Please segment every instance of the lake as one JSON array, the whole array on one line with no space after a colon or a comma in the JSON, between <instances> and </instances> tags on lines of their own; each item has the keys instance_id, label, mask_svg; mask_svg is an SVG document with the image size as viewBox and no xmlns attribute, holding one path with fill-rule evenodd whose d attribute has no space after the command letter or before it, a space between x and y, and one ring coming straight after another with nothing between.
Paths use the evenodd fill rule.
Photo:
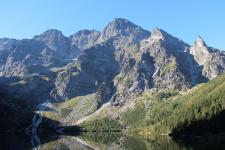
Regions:
<instances>
[{"instance_id":1,"label":"lake","mask_svg":"<svg viewBox=\"0 0 225 150\"><path fill-rule=\"evenodd\" d=\"M196 143L196 140L184 140L186 141L180 139L176 140L168 136L149 136L145 137L137 135L124 135L121 133L82 133L79 135L40 135L41 144L38 148L41 150L89 150L93 149L106 150L117 150L121 149L126 150L181 150L204 149L223 149L224 144L224 140L219 141L220 137L216 140L217 142L212 142L212 140L201 140L202 144ZM17 134L5 134L1 136L0 141L1 142L0 147L1 150L19 150L34 149L32 143L31 136L27 135ZM212 139L214 139L215 141L216 137Z\"/></svg>"}]
</instances>

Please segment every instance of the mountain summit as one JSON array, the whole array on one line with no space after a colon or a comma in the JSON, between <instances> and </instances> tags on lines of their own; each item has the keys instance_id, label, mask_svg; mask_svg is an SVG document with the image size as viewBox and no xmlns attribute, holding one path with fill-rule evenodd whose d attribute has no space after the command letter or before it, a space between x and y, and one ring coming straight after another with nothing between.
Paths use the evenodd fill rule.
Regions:
<instances>
[{"instance_id":1,"label":"mountain summit","mask_svg":"<svg viewBox=\"0 0 225 150\"><path fill-rule=\"evenodd\" d=\"M201 36L198 36L196 41L195 44L199 46L206 46L206 44L204 40Z\"/></svg>"},{"instance_id":2,"label":"mountain summit","mask_svg":"<svg viewBox=\"0 0 225 150\"><path fill-rule=\"evenodd\" d=\"M29 97L32 97L31 103L37 103L45 99L50 99L53 101L64 101L79 96L86 96L94 93L99 96L93 98L92 102L100 106L104 103L110 101L113 106L121 106L132 101L133 97L149 90L171 89L184 91L198 84L209 80L221 74L225 71L225 56L223 52L208 46L200 36L192 46L191 46L181 40L158 28L154 29L150 32L133 23L126 19L116 18L107 24L102 32L94 30L82 30L68 37L64 36L61 31L52 29L34 37L33 39L20 40L6 39L0 39L0 71L1 83L8 85L7 92L20 96L30 92ZM43 86L47 88L39 88Z\"/></svg>"},{"instance_id":3,"label":"mountain summit","mask_svg":"<svg viewBox=\"0 0 225 150\"><path fill-rule=\"evenodd\" d=\"M139 41L149 36L150 33L147 31L138 26L126 19L117 18L112 21L108 23L108 24L104 29L102 33L101 39L108 39L112 37L128 37L128 36L135 39L135 40Z\"/></svg>"}]
</instances>

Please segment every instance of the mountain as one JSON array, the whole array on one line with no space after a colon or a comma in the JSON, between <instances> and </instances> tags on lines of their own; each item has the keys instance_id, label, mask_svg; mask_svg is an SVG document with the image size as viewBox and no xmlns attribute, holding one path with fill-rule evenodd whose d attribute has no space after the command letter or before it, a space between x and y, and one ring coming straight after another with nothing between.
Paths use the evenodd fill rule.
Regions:
<instances>
[{"instance_id":1,"label":"mountain","mask_svg":"<svg viewBox=\"0 0 225 150\"><path fill-rule=\"evenodd\" d=\"M54 30L48 30L42 34L34 37L33 39L16 40L10 39L6 40L2 43L0 47L1 57L1 76L6 77L25 77L33 73L41 73L48 69L48 68L53 67L63 66L69 62L69 60L75 57L79 54L79 50L76 46L71 46L71 43L68 38L64 37L60 31Z\"/></svg>"},{"instance_id":2,"label":"mountain","mask_svg":"<svg viewBox=\"0 0 225 150\"><path fill-rule=\"evenodd\" d=\"M225 97L225 75L221 75L210 81L197 86L187 92L181 93L177 91L167 90L162 90L159 92L146 92L136 98L137 100L133 105L126 108L119 108L107 107L98 112L82 122L81 124L86 130L91 131L106 131L111 129L116 130L127 130L133 133L139 133L143 135L148 135L169 134L173 136L203 136L210 137L211 135L220 134L225 132L225 128L224 127L225 123L224 119L225 115L225 107L224 103Z\"/></svg>"},{"instance_id":3,"label":"mountain","mask_svg":"<svg viewBox=\"0 0 225 150\"><path fill-rule=\"evenodd\" d=\"M79 31L73 35L72 35L69 37L72 43L72 45L74 45L78 47L78 48L82 50L82 49L86 49L91 47L95 45L97 42L101 34L99 31L93 30L82 30L80 31Z\"/></svg>"},{"instance_id":4,"label":"mountain","mask_svg":"<svg viewBox=\"0 0 225 150\"><path fill-rule=\"evenodd\" d=\"M204 83L219 76L225 72L225 52L208 46L200 36L192 46L162 30L158 28L148 31L133 23L126 19L117 18L108 23L102 32L94 30L82 30L68 37L64 36L61 31L53 29L48 30L41 34L35 36L31 39L24 39L20 40L4 38L0 40L0 82L1 86L0 90L7 95L13 95L18 98L14 101L25 101L29 105L34 107L39 104L49 100L56 105L58 119L66 124L73 124L83 118L99 111L103 107L117 108L121 111L124 111L131 107L146 93L160 93L162 90L166 96L185 92L201 83Z\"/></svg>"},{"instance_id":5,"label":"mountain","mask_svg":"<svg viewBox=\"0 0 225 150\"><path fill-rule=\"evenodd\" d=\"M53 93L56 94L56 99L68 99L72 98L76 96L80 96L90 94L96 92L99 87L105 83L112 82L113 77L117 74L118 70L118 64L114 58L114 49L109 45L97 45L93 47L92 48L83 50L81 54L74 63L72 63L65 67L65 69L58 73L56 79L55 84L55 88ZM73 87L77 87L78 88L73 88Z\"/></svg>"},{"instance_id":6,"label":"mountain","mask_svg":"<svg viewBox=\"0 0 225 150\"><path fill-rule=\"evenodd\" d=\"M199 65L203 67L202 71L202 75L209 79L213 79L214 78L220 74L224 72L224 68L225 60L224 62L225 56L225 55L224 51L219 50L208 46L201 37L198 37L196 41L190 49L190 54L193 55L193 56L195 60Z\"/></svg>"},{"instance_id":7,"label":"mountain","mask_svg":"<svg viewBox=\"0 0 225 150\"><path fill-rule=\"evenodd\" d=\"M104 28L100 38L102 40L106 40L112 38L116 38L114 39L121 38L128 38L135 41L140 41L145 38L149 36L150 34L150 32L145 30L138 26L128 20L120 18L117 18L112 21L108 23L108 25Z\"/></svg>"},{"instance_id":8,"label":"mountain","mask_svg":"<svg viewBox=\"0 0 225 150\"><path fill-rule=\"evenodd\" d=\"M34 37L33 39L42 43L49 48L55 52L55 57L58 57L60 59L71 59L79 55L79 50L76 45L73 45L70 40L70 39L64 36L61 31L56 30L52 29L50 30L48 30L40 35Z\"/></svg>"}]
</instances>

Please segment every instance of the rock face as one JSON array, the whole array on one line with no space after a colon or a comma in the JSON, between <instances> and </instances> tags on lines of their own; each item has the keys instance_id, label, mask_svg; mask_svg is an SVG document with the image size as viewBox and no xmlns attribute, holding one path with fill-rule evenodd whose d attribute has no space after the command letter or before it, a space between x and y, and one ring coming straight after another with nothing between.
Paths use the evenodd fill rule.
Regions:
<instances>
[{"instance_id":1,"label":"rock face","mask_svg":"<svg viewBox=\"0 0 225 150\"><path fill-rule=\"evenodd\" d=\"M79 50L76 46L71 43L70 39L64 36L61 31L56 30L52 29L50 30L48 30L40 35L34 37L33 39L42 43L54 52L54 56L60 59L71 59L78 55L79 55ZM43 53L45 53L44 51Z\"/></svg>"},{"instance_id":2,"label":"rock face","mask_svg":"<svg viewBox=\"0 0 225 150\"><path fill-rule=\"evenodd\" d=\"M128 20L119 18L116 18L107 25L104 29L101 35L100 39L103 40L107 40L111 38L125 38L127 37L136 41L140 41L145 38L149 36L150 32L149 32L134 24Z\"/></svg>"},{"instance_id":3,"label":"rock face","mask_svg":"<svg viewBox=\"0 0 225 150\"><path fill-rule=\"evenodd\" d=\"M78 47L78 48L82 50L82 49L86 49L92 47L90 46L94 46L97 42L97 41L101 34L99 31L93 30L82 30L80 31L75 34L71 36L70 35L71 42L72 40L72 45L74 45Z\"/></svg>"},{"instance_id":4,"label":"rock face","mask_svg":"<svg viewBox=\"0 0 225 150\"><path fill-rule=\"evenodd\" d=\"M209 47L200 36L192 46L158 28L151 31L147 31L125 19L118 18L110 22L101 32L93 30L83 30L79 31L73 35L66 37L58 30L49 30L31 39L18 40L12 39L0 39L0 83L6 84L9 92L19 91L20 95L26 95L28 90L31 94L30 97L38 99L38 103L47 98L56 101L60 101L70 99L77 96L83 96L95 93L95 97L100 104L110 101L115 106L120 106L132 101L134 96L142 93L147 90L158 90L162 89L179 90L185 90L198 84L206 81L224 73L225 67L225 52ZM25 88L17 90L21 86Z\"/></svg>"},{"instance_id":5,"label":"rock face","mask_svg":"<svg viewBox=\"0 0 225 150\"><path fill-rule=\"evenodd\" d=\"M212 79L219 75L223 73L225 69L225 53L217 49L212 48L208 46L207 45L201 37L198 37L196 41L190 49L190 54L193 55L193 56L197 63L203 67L202 74L204 76L209 79Z\"/></svg>"},{"instance_id":6,"label":"rock face","mask_svg":"<svg viewBox=\"0 0 225 150\"><path fill-rule=\"evenodd\" d=\"M114 51L111 45L109 44L104 44L104 46L102 45L97 45L89 49L85 49L75 62L70 64L61 72L59 72L56 78L55 87L56 87L53 95L55 95L57 99L68 99L72 98L76 96L86 95L91 93L95 93L98 88L99 87L104 83L108 83L112 82L112 79L118 71L118 65L115 59L114 58Z\"/></svg>"},{"instance_id":7,"label":"rock face","mask_svg":"<svg viewBox=\"0 0 225 150\"><path fill-rule=\"evenodd\" d=\"M1 42L0 51L1 64L0 71L0 76L11 77L25 77L32 73L40 73L48 68L53 67L57 67L66 65L70 60L70 59L74 58L78 55L80 50L75 46L71 46L71 42L68 38L64 37L60 31L54 30L48 30L42 34L34 37L33 39L27 40L21 40L5 39L4 42ZM33 69L38 67L39 69L34 71Z\"/></svg>"},{"instance_id":8,"label":"rock face","mask_svg":"<svg viewBox=\"0 0 225 150\"><path fill-rule=\"evenodd\" d=\"M188 53L186 52L189 47L189 45L170 35L164 31L159 29L155 29L151 32L151 36L146 39L142 40L136 50L131 53L128 58L122 65L120 74L115 78L115 82L117 87L117 93L113 100L113 105L120 105L124 103L128 100L132 100L133 94L139 94L146 90L155 89L166 89L164 88L173 89L177 89L184 90L191 87L192 83L189 76L189 70L186 69L190 66L187 60L191 59Z\"/></svg>"},{"instance_id":9,"label":"rock face","mask_svg":"<svg viewBox=\"0 0 225 150\"><path fill-rule=\"evenodd\" d=\"M55 30L48 30L42 34L34 37L33 39L16 40L12 39L2 39L0 43L0 79L0 83L7 84L7 91L11 94L15 94L22 99L21 97L28 96L24 99L34 99L39 102L43 101L47 98L50 98L50 93L53 87L54 79L56 75L55 72L51 72L51 68L56 67L61 67L66 65L81 52L76 46L72 46L71 41L66 37L59 31ZM4 87L4 92L6 89Z\"/></svg>"}]
</instances>

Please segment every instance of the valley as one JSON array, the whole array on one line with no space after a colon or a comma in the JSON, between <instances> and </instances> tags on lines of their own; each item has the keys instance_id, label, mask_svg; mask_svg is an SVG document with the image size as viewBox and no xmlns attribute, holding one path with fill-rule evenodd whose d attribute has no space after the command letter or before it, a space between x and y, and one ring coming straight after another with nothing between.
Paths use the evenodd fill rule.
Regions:
<instances>
[{"instance_id":1,"label":"valley","mask_svg":"<svg viewBox=\"0 0 225 150\"><path fill-rule=\"evenodd\" d=\"M130 144L135 148L136 146L148 149L155 147L160 148L161 143L175 149L193 149L200 143L200 149L204 149L204 141L209 141L213 143L220 141L212 139L223 139L225 131L225 73L225 51L208 46L201 36L197 37L196 41L191 45L159 28L148 31L126 19L116 18L108 23L102 31L92 30L82 30L66 38L60 30L51 29L30 39L24 39L20 40L5 38L0 39L0 112L3 116L1 118L1 133L16 132L25 133L31 140L31 144L27 147L37 149L45 148L53 149L55 145L69 149L79 148L84 149L103 149L107 148L122 149L131 149ZM185 143L187 138L192 140Z\"/></svg>"}]
</instances>

